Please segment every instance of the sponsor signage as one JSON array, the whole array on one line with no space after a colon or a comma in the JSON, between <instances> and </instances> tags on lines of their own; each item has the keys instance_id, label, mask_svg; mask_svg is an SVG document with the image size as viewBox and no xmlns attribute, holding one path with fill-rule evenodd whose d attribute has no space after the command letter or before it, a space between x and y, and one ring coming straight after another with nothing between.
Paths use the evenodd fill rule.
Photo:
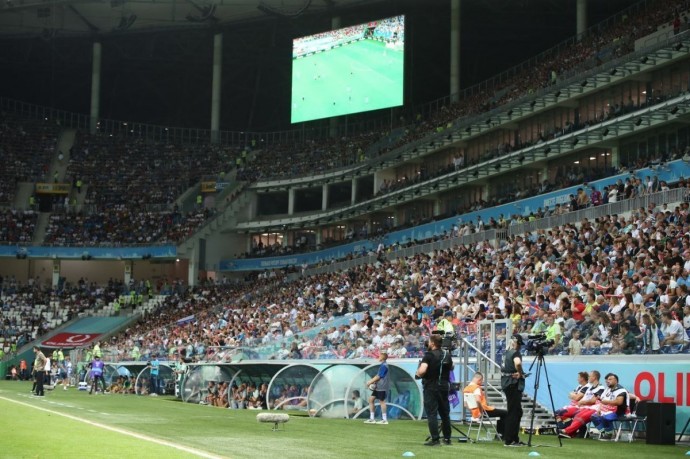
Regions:
<instances>
[{"instance_id":1,"label":"sponsor signage","mask_svg":"<svg viewBox=\"0 0 690 459\"><path fill-rule=\"evenodd\" d=\"M71 185L67 183L37 183L35 186L36 193L41 194L68 194L70 190Z\"/></svg>"},{"instance_id":2,"label":"sponsor signage","mask_svg":"<svg viewBox=\"0 0 690 459\"><path fill-rule=\"evenodd\" d=\"M203 181L205 182L201 182L201 192L204 193L215 193L216 191L216 182L214 181Z\"/></svg>"},{"instance_id":3,"label":"sponsor signage","mask_svg":"<svg viewBox=\"0 0 690 459\"><path fill-rule=\"evenodd\" d=\"M62 332L64 333L59 333L45 340L41 344L46 347L68 347L66 348L80 347L90 343L99 337L102 333L74 333Z\"/></svg>"}]
</instances>

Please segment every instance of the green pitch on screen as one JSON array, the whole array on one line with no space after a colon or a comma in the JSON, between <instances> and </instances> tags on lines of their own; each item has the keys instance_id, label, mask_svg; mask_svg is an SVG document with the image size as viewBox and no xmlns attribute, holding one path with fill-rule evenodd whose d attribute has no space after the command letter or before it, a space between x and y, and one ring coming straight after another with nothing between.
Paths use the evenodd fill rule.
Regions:
<instances>
[{"instance_id":1,"label":"green pitch on screen","mask_svg":"<svg viewBox=\"0 0 690 459\"><path fill-rule=\"evenodd\" d=\"M403 105L404 59L404 51L387 48L385 43L368 39L351 43L347 45L293 60L292 79L292 99L291 122L295 123Z\"/></svg>"}]
</instances>

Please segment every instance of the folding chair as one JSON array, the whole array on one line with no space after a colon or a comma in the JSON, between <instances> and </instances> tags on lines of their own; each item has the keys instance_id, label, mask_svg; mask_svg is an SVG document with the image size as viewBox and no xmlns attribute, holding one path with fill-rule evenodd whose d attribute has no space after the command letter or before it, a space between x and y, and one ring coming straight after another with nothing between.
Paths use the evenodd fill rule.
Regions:
<instances>
[{"instance_id":1,"label":"folding chair","mask_svg":"<svg viewBox=\"0 0 690 459\"><path fill-rule=\"evenodd\" d=\"M482 429L484 429L486 433L485 439L488 441L492 441L498 434L497 427L495 421L487 415L486 411L479 404L474 394L472 393L464 393L463 395L464 403L470 411L477 409L480 411L480 418L475 418L470 414L467 436L471 439L473 429L477 431L475 442L479 442Z\"/></svg>"},{"instance_id":2,"label":"folding chair","mask_svg":"<svg viewBox=\"0 0 690 459\"><path fill-rule=\"evenodd\" d=\"M630 432L628 442L634 441L635 434L638 424L641 424L646 432L647 405L648 401L644 400L636 403L633 413L628 415L619 417L617 421L618 427L616 434L615 441L619 441L625 426L626 426L630 429L624 429Z\"/></svg>"}]
</instances>

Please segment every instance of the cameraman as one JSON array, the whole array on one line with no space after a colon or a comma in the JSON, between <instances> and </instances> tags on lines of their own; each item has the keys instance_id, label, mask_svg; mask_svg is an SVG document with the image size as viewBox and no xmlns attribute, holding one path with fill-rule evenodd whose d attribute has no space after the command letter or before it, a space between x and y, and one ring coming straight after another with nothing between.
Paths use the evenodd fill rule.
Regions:
<instances>
[{"instance_id":1,"label":"cameraman","mask_svg":"<svg viewBox=\"0 0 690 459\"><path fill-rule=\"evenodd\" d=\"M449 380L451 372L454 366L449 349L442 349L442 334L432 334L429 339L428 348L416 372L416 377L423 380L424 407L427 415L430 437L424 446L441 446L437 418L440 414L442 423L443 443L447 445L451 445L451 426L449 413L450 409L448 397L450 384Z\"/></svg>"},{"instance_id":2,"label":"cameraman","mask_svg":"<svg viewBox=\"0 0 690 459\"><path fill-rule=\"evenodd\" d=\"M520 348L524 343L522 337L518 334L514 334L511 339L510 344L505 356L505 361L503 369L503 374L501 378L501 386L506 396L507 404L507 416L505 417L503 434L504 446L515 447L526 445L520 441L518 436L521 418L523 413L521 401L523 392L525 385L525 375L522 366L522 357L520 353Z\"/></svg>"}]
</instances>

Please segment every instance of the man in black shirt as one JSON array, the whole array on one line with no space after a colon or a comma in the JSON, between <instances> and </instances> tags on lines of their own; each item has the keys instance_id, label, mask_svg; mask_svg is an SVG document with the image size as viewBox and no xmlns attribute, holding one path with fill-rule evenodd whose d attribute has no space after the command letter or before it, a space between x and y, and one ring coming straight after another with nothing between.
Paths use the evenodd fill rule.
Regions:
<instances>
[{"instance_id":1,"label":"man in black shirt","mask_svg":"<svg viewBox=\"0 0 690 459\"><path fill-rule=\"evenodd\" d=\"M416 373L417 377L423 379L424 406L427 415L430 438L424 446L439 446L441 442L439 434L438 421L437 417L440 415L442 423L443 443L447 445L451 444L450 408L448 399L450 383L449 378L454 365L449 350L441 349L442 338L441 334L431 334L428 344L429 348L425 354Z\"/></svg>"},{"instance_id":2,"label":"man in black shirt","mask_svg":"<svg viewBox=\"0 0 690 459\"><path fill-rule=\"evenodd\" d=\"M520 353L520 347L524 344L522 338L518 333L512 336L509 349L506 351L505 360L501 382L502 388L506 396L508 413L504 420L504 430L503 434L504 446L513 447L525 446L525 444L520 441L518 436L521 418L523 413L521 401L523 392L525 385L524 372L522 366L522 357Z\"/></svg>"}]
</instances>

